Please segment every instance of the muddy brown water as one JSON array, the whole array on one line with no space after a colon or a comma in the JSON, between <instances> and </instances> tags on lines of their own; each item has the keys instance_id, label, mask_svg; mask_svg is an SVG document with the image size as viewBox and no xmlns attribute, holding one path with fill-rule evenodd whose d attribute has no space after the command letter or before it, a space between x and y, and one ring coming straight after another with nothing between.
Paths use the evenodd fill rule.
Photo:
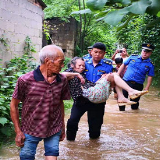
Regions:
<instances>
[{"instance_id":1,"label":"muddy brown water","mask_svg":"<svg viewBox=\"0 0 160 160\"><path fill-rule=\"evenodd\" d=\"M126 106L126 111L122 112L119 111L115 100L112 94L106 104L104 120L104 123L101 131L102 133L99 139L95 140L90 140L88 136L88 127L86 114L82 117L79 126L79 130L77 134L76 142L68 142L66 139L62 142L60 142L60 155L57 160L160 160L160 98L157 96L159 92L152 89L149 93L143 96L140 101L140 109L135 111L131 110L130 106ZM18 148L13 145L3 147L0 153L0 159L4 160L18 160ZM43 145L43 141L38 145L36 157L36 160L43 160L44 158ZM66 115L65 120L67 121L70 112L68 111Z\"/></svg>"}]
</instances>

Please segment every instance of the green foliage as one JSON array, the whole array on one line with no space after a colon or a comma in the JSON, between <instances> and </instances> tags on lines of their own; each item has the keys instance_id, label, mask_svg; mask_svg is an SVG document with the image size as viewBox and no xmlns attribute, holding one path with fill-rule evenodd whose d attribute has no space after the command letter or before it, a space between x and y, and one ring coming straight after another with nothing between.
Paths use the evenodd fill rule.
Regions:
<instances>
[{"instance_id":1,"label":"green foliage","mask_svg":"<svg viewBox=\"0 0 160 160\"><path fill-rule=\"evenodd\" d=\"M129 54L133 54L136 50L137 51L139 55L141 52L141 47L142 43L150 43L156 46L156 47L152 55L151 54L151 58L155 66L155 76L153 79L153 85L160 86L160 63L159 65L160 58L159 53L160 47L159 43L160 39L160 24L148 25L147 24L147 28L145 27L147 23L153 22L157 20L158 18L155 16L150 16L147 14L144 15L146 16L138 16L130 21L128 25L128 27L124 28L118 32L117 33L117 38L120 44L127 44Z\"/></svg>"},{"instance_id":2,"label":"green foliage","mask_svg":"<svg viewBox=\"0 0 160 160\"><path fill-rule=\"evenodd\" d=\"M152 26L148 29L143 30L142 33L142 41L147 43L148 42L154 45L155 45L155 49L152 55L151 54L151 58L155 66L155 77L153 79L153 85L160 86L160 58L159 54L160 46L159 42L160 40L160 23L158 24L157 24L153 26ZM149 21L153 21L157 19L157 17L155 16L147 16L147 14L144 18L144 23L147 23Z\"/></svg>"},{"instance_id":3,"label":"green foliage","mask_svg":"<svg viewBox=\"0 0 160 160\"><path fill-rule=\"evenodd\" d=\"M90 8L85 10L86 5L85 5L84 1L79 0L75 1L74 0L60 1L61 0L54 1L42 0L47 4L47 8L44 10L45 14L45 18L59 17L63 20L68 21L68 18L72 16L73 17L79 22L78 26L78 30L77 45L75 51L75 55L73 56L82 56L87 53L87 47L94 44L94 43L99 41L105 43L110 48L110 44L109 46L108 43L115 43L115 40L113 41L115 38L114 34L109 31L108 30L108 25L103 23L104 22L99 22L95 21L95 19L94 14L85 14L87 13L91 13L91 12ZM47 40L49 37L48 33L49 33L47 24L45 22L44 27ZM109 51L107 52L111 52L110 49L107 50ZM52 29L49 25L50 30ZM97 17L99 16L101 15L97 15Z\"/></svg>"},{"instance_id":4,"label":"green foliage","mask_svg":"<svg viewBox=\"0 0 160 160\"><path fill-rule=\"evenodd\" d=\"M64 66L64 68L62 68L62 72L68 68L68 65L71 59L72 58L65 57Z\"/></svg>"},{"instance_id":5,"label":"green foliage","mask_svg":"<svg viewBox=\"0 0 160 160\"><path fill-rule=\"evenodd\" d=\"M124 28L126 27L126 26L132 18L138 15L143 15L146 13L150 15L160 16L160 9L159 0L136 0L132 1L128 0L88 0L87 3L88 8L94 12L101 14L101 13L105 13L106 14L102 14L98 20L102 20L107 23L113 26L122 26L118 29ZM125 23L119 23L126 19ZM82 13L85 14L85 12Z\"/></svg>"},{"instance_id":6,"label":"green foliage","mask_svg":"<svg viewBox=\"0 0 160 160\"><path fill-rule=\"evenodd\" d=\"M0 44L2 44L2 46L0 46L0 50L1 52L3 45L5 48L7 52L9 49L8 40L9 42L8 38L5 37L5 34L2 34L0 38Z\"/></svg>"},{"instance_id":7,"label":"green foliage","mask_svg":"<svg viewBox=\"0 0 160 160\"><path fill-rule=\"evenodd\" d=\"M43 0L43 2L47 5L47 9L46 7L44 11L45 13L45 19L55 17L61 17L62 20L68 21L68 17L69 18L71 13L74 9L78 8L77 5L78 7L78 2L74 0L67 0L63 1L59 0L53 1Z\"/></svg>"},{"instance_id":8,"label":"green foliage","mask_svg":"<svg viewBox=\"0 0 160 160\"><path fill-rule=\"evenodd\" d=\"M93 11L100 10L104 7L107 1L108 0L95 0L97 1L93 0L88 0L86 3L89 8Z\"/></svg>"},{"instance_id":9,"label":"green foliage","mask_svg":"<svg viewBox=\"0 0 160 160\"><path fill-rule=\"evenodd\" d=\"M115 31L113 28L112 30L110 26L109 26L103 22L100 22L96 23L96 22L88 29L90 30L90 34L88 34L85 38L85 39L84 43L88 45L87 47L86 45L86 49L89 45L90 46L97 42L101 42L105 44L107 49L106 48L107 55L111 55L113 52L114 48L114 44L115 44L117 40L115 35ZM87 49L86 52L85 54L87 54Z\"/></svg>"},{"instance_id":10,"label":"green foliage","mask_svg":"<svg viewBox=\"0 0 160 160\"><path fill-rule=\"evenodd\" d=\"M43 27L43 31L46 37L46 40L49 40L50 38L50 33L49 35L50 27L51 27L46 20L45 22L44 20Z\"/></svg>"},{"instance_id":11,"label":"green foliage","mask_svg":"<svg viewBox=\"0 0 160 160\"><path fill-rule=\"evenodd\" d=\"M65 100L64 103L65 110L70 109L71 108L73 104L73 100Z\"/></svg>"},{"instance_id":12,"label":"green foliage","mask_svg":"<svg viewBox=\"0 0 160 160\"><path fill-rule=\"evenodd\" d=\"M0 136L0 141L2 140L5 135L7 137L11 136L11 134L13 134L12 130L13 130L12 126L12 122L10 116L10 103L12 96L18 77L30 71L35 69L36 65L37 64L33 63L34 57L33 59L32 53L36 52L34 46L31 41L31 39L27 36L25 41L24 54L23 53L22 57L16 57L13 59L11 59L6 68L0 68L0 134L4 136L2 136ZM70 108L73 102L74 101L66 101L65 104L65 108ZM66 58L65 61L65 67L63 68L67 68L67 64L69 63L70 59L71 58Z\"/></svg>"},{"instance_id":13,"label":"green foliage","mask_svg":"<svg viewBox=\"0 0 160 160\"><path fill-rule=\"evenodd\" d=\"M27 72L33 70L33 68L36 66L32 62L34 58L32 57L32 53L35 52L34 46L33 45L29 37L26 37L24 51L24 53L22 57L16 57L13 59L11 59L6 68L0 68L0 134L4 135L9 136L11 132L9 129L11 128L11 124L12 124L10 116L10 103L13 91L15 87L18 77Z\"/></svg>"},{"instance_id":14,"label":"green foliage","mask_svg":"<svg viewBox=\"0 0 160 160\"><path fill-rule=\"evenodd\" d=\"M2 35L0 38L0 42L5 46L8 46L8 42L7 44L8 39L4 37L6 36Z\"/></svg>"},{"instance_id":15,"label":"green foliage","mask_svg":"<svg viewBox=\"0 0 160 160\"><path fill-rule=\"evenodd\" d=\"M136 51L141 51L139 50L142 43L142 33L140 29L141 28L145 25L143 20L143 16L139 16L139 18L135 18L131 20L126 28L122 28L119 32L116 32L116 35L119 43L123 45L127 45L127 50L129 54L133 54Z\"/></svg>"}]
</instances>

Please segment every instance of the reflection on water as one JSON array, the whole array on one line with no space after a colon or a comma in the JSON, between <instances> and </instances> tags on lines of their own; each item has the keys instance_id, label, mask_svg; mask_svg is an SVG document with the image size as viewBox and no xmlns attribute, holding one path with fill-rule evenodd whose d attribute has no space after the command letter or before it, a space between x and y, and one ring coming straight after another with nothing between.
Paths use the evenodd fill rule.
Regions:
<instances>
[{"instance_id":1,"label":"reflection on water","mask_svg":"<svg viewBox=\"0 0 160 160\"><path fill-rule=\"evenodd\" d=\"M153 90L148 93L148 94L143 96L140 101L140 109L136 111L131 110L129 105L126 107L126 111L122 112L119 111L115 101L112 94L107 102L106 106L104 119L104 123L102 127L102 132L101 137L97 140L90 140L88 136L88 128L87 119L86 115L83 116L80 122L76 140L75 142L69 142L66 140L60 143L60 153L59 160L109 160L160 160L160 126L159 128L160 122L160 98L158 98L158 92ZM13 160L18 160L18 148L16 148L14 144L8 147L4 147L0 154L0 159ZM36 160L43 160L43 143L41 142L38 147L37 151ZM66 122L67 120L69 115L66 115Z\"/></svg>"}]
</instances>

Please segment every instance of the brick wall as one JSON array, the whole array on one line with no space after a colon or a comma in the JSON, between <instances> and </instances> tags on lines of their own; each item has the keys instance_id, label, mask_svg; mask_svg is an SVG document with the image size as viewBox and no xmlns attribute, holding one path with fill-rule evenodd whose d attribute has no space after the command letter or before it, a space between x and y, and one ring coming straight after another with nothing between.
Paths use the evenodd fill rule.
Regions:
<instances>
[{"instance_id":1,"label":"brick wall","mask_svg":"<svg viewBox=\"0 0 160 160\"><path fill-rule=\"evenodd\" d=\"M29 36L35 46L37 52L41 49L42 45L42 27L43 13L42 8L37 5L34 4L34 0L30 0L30 2L27 0L0 0L0 37L1 39L4 35L5 42L6 41L8 46L4 46L2 42L0 42L0 59L2 59L2 64L5 64L5 62L10 60L10 59L15 57L15 55L20 56L23 54L23 50L26 36ZM38 54L34 52L33 56L38 60Z\"/></svg>"}]
</instances>

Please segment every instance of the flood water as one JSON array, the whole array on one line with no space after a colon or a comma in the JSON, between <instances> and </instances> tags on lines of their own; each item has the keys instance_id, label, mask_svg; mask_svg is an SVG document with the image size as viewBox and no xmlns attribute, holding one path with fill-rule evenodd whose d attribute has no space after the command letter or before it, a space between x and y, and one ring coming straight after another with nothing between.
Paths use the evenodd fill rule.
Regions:
<instances>
[{"instance_id":1,"label":"flood water","mask_svg":"<svg viewBox=\"0 0 160 160\"><path fill-rule=\"evenodd\" d=\"M119 110L115 100L112 94L107 102L105 110L104 123L102 127L102 133L99 139L95 140L90 140L88 136L88 128L87 119L86 115L83 116L79 124L79 130L77 134L76 142L69 142L66 140L60 143L60 155L57 160L160 160L160 98L157 97L159 92L152 89L149 93L141 97L140 104L140 109L135 111L131 110L130 106L126 106L126 111L123 112ZM3 147L0 153L0 159L4 160L18 160L18 148L13 145ZM43 142L41 142L37 149L36 160L43 160ZM66 115L65 120L67 121L70 111Z\"/></svg>"}]
</instances>

